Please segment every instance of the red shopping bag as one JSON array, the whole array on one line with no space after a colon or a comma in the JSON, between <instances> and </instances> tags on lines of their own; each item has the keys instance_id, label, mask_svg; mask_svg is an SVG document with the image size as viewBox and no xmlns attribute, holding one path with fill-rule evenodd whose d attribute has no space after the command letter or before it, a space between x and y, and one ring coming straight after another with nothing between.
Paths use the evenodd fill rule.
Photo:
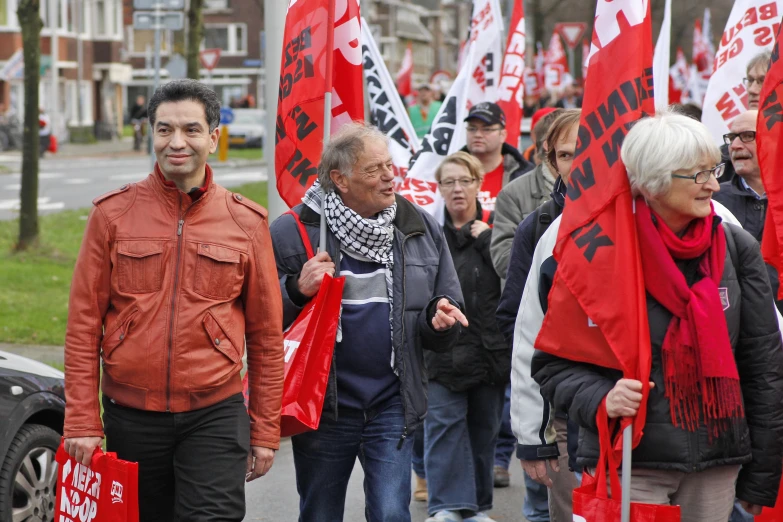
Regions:
<instances>
[{"instance_id":1,"label":"red shopping bag","mask_svg":"<svg viewBox=\"0 0 783 522\"><path fill-rule=\"evenodd\" d=\"M57 153L58 148L58 144L56 136L52 134L51 133L49 141L48 152L53 153Z\"/></svg>"},{"instance_id":2,"label":"red shopping bag","mask_svg":"<svg viewBox=\"0 0 783 522\"><path fill-rule=\"evenodd\" d=\"M611 443L610 428L613 432L617 421L613 419L611 429L604 400L597 415L597 422L599 430L600 455L594 478L585 474L582 486L573 490L573 522L621 522L621 488L618 470L619 462ZM680 522L680 506L674 506L631 503L630 520L634 522ZM611 484L612 498L608 495L606 473L608 469Z\"/></svg>"},{"instance_id":3,"label":"red shopping bag","mask_svg":"<svg viewBox=\"0 0 783 522\"><path fill-rule=\"evenodd\" d=\"M782 481L779 491L778 497L774 508L769 508L765 507L762 512L762 514L755 517L755 522L783 522L783 483Z\"/></svg>"},{"instance_id":4,"label":"red shopping bag","mask_svg":"<svg viewBox=\"0 0 783 522\"><path fill-rule=\"evenodd\" d=\"M138 464L117 459L116 453L104 453L100 448L96 448L89 467L81 465L68 455L62 442L56 455L58 477L54 521L62 522L139 522L138 495Z\"/></svg>"},{"instance_id":5,"label":"red shopping bag","mask_svg":"<svg viewBox=\"0 0 783 522\"><path fill-rule=\"evenodd\" d=\"M307 304L293 323L284 333L285 365L284 389L282 401L281 436L286 437L317 429L319 424L327 387L339 320L344 281L343 277L333 278L326 274L315 297ZM313 257L313 250L304 227L295 213L289 211L296 221L309 259ZM249 399L248 374L243 378L243 391L247 407Z\"/></svg>"}]
</instances>

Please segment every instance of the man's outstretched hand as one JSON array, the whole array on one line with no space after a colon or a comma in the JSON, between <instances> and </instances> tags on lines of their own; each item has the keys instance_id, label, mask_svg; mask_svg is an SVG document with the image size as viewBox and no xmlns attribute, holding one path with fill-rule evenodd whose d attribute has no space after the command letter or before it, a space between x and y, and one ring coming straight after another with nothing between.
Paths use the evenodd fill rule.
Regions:
<instances>
[{"instance_id":1,"label":"man's outstretched hand","mask_svg":"<svg viewBox=\"0 0 783 522\"><path fill-rule=\"evenodd\" d=\"M468 320L462 312L456 307L452 305L448 299L443 298L438 301L437 305L437 309L432 320L432 325L435 330L439 332L450 329L458 321L465 327L469 326Z\"/></svg>"}]
</instances>

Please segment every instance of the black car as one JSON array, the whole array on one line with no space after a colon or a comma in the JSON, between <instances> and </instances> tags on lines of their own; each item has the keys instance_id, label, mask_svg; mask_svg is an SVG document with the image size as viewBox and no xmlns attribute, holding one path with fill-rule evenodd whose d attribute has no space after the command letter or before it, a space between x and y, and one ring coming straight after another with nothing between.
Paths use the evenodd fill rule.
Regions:
<instances>
[{"instance_id":1,"label":"black car","mask_svg":"<svg viewBox=\"0 0 783 522\"><path fill-rule=\"evenodd\" d=\"M63 427L65 409L64 376L62 372L42 363L9 353L0 351L0 521L53 521L54 516L57 469L55 455L60 443Z\"/></svg>"}]
</instances>

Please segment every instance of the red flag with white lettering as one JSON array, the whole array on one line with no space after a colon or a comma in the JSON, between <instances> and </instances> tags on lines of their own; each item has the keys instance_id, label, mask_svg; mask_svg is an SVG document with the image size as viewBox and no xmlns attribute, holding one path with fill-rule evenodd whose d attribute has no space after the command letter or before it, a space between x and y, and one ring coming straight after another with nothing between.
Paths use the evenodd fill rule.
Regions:
<instances>
[{"instance_id":1,"label":"red flag with white lettering","mask_svg":"<svg viewBox=\"0 0 783 522\"><path fill-rule=\"evenodd\" d=\"M396 81L399 94L404 98L412 95L413 52L412 51L412 43L408 42L403 58L400 69L397 74Z\"/></svg>"},{"instance_id":2,"label":"red flag with white lettering","mask_svg":"<svg viewBox=\"0 0 783 522\"><path fill-rule=\"evenodd\" d=\"M644 400L634 423L634 445L638 444L645 421L651 354L643 275L634 216L633 200L625 167L620 158L620 147L630 125L644 115L654 113L652 64L653 54L649 3L630 0L599 1L596 13L585 93L575 158L567 187L568 201L565 206L554 252L558 265L549 299L548 310L535 345L537 349L569 359L622 370L626 377L644 382Z\"/></svg>"},{"instance_id":3,"label":"red flag with white lettering","mask_svg":"<svg viewBox=\"0 0 783 522\"><path fill-rule=\"evenodd\" d=\"M759 112L756 131L757 152L762 179L769 203L766 218L761 250L765 261L777 269L779 281L783 282L783 179L780 175L783 164L783 156L780 151L780 144L783 139L783 63L780 59L781 24L779 28L771 60L760 95ZM783 299L783 283L778 290L777 299Z\"/></svg>"},{"instance_id":4,"label":"red flag with white lettering","mask_svg":"<svg viewBox=\"0 0 783 522\"><path fill-rule=\"evenodd\" d=\"M289 207L297 205L306 191L315 180L323 144L324 108L325 92L332 91L331 118L331 134L346 122L364 119L362 71L361 35L359 0L290 0L284 35L276 129L275 166L278 192ZM333 41L331 56L327 56L328 43ZM326 74L330 62L333 74Z\"/></svg>"},{"instance_id":5,"label":"red flag with white lettering","mask_svg":"<svg viewBox=\"0 0 783 522\"><path fill-rule=\"evenodd\" d=\"M515 0L512 15L509 33L501 71L497 103L504 112L506 117L506 128L507 134L506 143L514 147L519 147L520 128L524 90L523 78L525 73L525 24L523 0Z\"/></svg>"},{"instance_id":6,"label":"red flag with white lettering","mask_svg":"<svg viewBox=\"0 0 783 522\"><path fill-rule=\"evenodd\" d=\"M567 58L565 52L560 36L557 32L553 32L550 43L545 55L544 71L545 79L544 83L547 89L557 89L563 86L568 80L567 74L570 75Z\"/></svg>"}]
</instances>

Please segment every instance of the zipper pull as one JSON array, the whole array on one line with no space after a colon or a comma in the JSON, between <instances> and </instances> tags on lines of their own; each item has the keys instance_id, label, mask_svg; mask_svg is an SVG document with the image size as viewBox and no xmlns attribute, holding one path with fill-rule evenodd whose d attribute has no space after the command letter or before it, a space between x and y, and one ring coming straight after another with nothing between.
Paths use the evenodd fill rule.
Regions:
<instances>
[{"instance_id":1,"label":"zipper pull","mask_svg":"<svg viewBox=\"0 0 783 522\"><path fill-rule=\"evenodd\" d=\"M184 225L184 219L180 219L178 224L177 235L180 236L181 236L183 227Z\"/></svg>"},{"instance_id":2,"label":"zipper pull","mask_svg":"<svg viewBox=\"0 0 783 522\"><path fill-rule=\"evenodd\" d=\"M406 438L407 438L407 428L406 426L402 434L397 445L397 450L401 450Z\"/></svg>"}]
</instances>

